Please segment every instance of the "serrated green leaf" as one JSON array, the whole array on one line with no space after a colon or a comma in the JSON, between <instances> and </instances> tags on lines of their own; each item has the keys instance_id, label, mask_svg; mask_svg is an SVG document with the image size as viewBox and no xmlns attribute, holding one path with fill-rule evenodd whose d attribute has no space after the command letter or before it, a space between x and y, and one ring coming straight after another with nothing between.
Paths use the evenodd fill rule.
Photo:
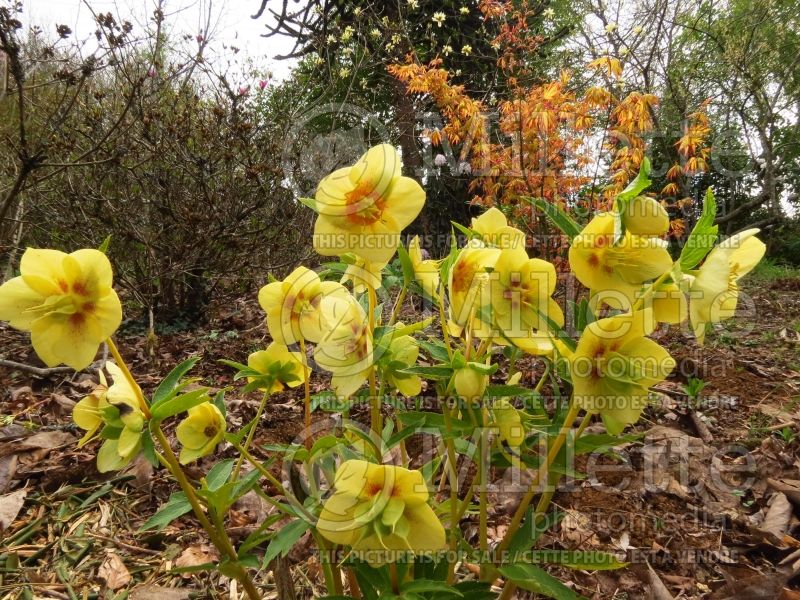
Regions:
<instances>
[{"instance_id":1,"label":"serrated green leaf","mask_svg":"<svg viewBox=\"0 0 800 600\"><path fill-rule=\"evenodd\" d=\"M626 188L615 198L613 211L614 221L614 239L613 244L616 245L622 240L625 233L624 216L627 210L627 206L631 199L639 195L650 186L652 182L649 178L651 167L649 158L643 157L639 172L634 180L630 182Z\"/></svg>"},{"instance_id":2,"label":"serrated green leaf","mask_svg":"<svg viewBox=\"0 0 800 600\"><path fill-rule=\"evenodd\" d=\"M157 423L165 419L186 411L193 407L209 400L208 392L208 388L200 388L167 400L152 409L152 422Z\"/></svg>"},{"instance_id":3,"label":"serrated green leaf","mask_svg":"<svg viewBox=\"0 0 800 600\"><path fill-rule=\"evenodd\" d=\"M411 375L417 375L425 378L434 380L439 379L448 379L452 376L453 372L452 368L445 366L413 366L402 370L400 373Z\"/></svg>"},{"instance_id":4,"label":"serrated green leaf","mask_svg":"<svg viewBox=\"0 0 800 600\"><path fill-rule=\"evenodd\" d=\"M413 264L407 250L401 242L397 247L398 256L402 269L405 287L409 287L415 279Z\"/></svg>"},{"instance_id":5,"label":"serrated green leaf","mask_svg":"<svg viewBox=\"0 0 800 600\"><path fill-rule=\"evenodd\" d=\"M702 261L716 243L718 232L718 225L713 224L716 217L716 201L712 190L709 186L705 196L701 215L683 246L679 260L680 267L683 272L689 271Z\"/></svg>"},{"instance_id":6,"label":"serrated green leaf","mask_svg":"<svg viewBox=\"0 0 800 600\"><path fill-rule=\"evenodd\" d=\"M309 523L303 520L295 520L282 527L273 537L268 547L262 562L262 568L266 568L272 560L279 556L285 557L295 544L310 527Z\"/></svg>"},{"instance_id":7,"label":"serrated green leaf","mask_svg":"<svg viewBox=\"0 0 800 600\"><path fill-rule=\"evenodd\" d=\"M200 359L200 357L193 357L177 365L162 381L157 388L153 395L152 400L151 410L155 410L159 404L167 400L179 386L181 380L196 364Z\"/></svg>"},{"instance_id":8,"label":"serrated green leaf","mask_svg":"<svg viewBox=\"0 0 800 600\"><path fill-rule=\"evenodd\" d=\"M190 502L183 492L176 492L171 495L167 503L142 525L139 531L145 531L151 529L155 529L159 531L176 519L192 510Z\"/></svg>"}]
</instances>

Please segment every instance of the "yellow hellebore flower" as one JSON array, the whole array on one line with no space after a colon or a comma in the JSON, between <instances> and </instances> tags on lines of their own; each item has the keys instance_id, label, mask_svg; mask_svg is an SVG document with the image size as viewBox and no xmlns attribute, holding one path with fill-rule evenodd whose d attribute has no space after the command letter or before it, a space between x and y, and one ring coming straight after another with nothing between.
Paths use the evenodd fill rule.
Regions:
<instances>
[{"instance_id":1,"label":"yellow hellebore flower","mask_svg":"<svg viewBox=\"0 0 800 600\"><path fill-rule=\"evenodd\" d=\"M416 218L425 203L425 192L414 179L402 176L400 158L395 147L388 144L381 144L368 150L355 165L334 171L320 182L315 196L317 216L313 240L315 251L324 256L333 256L351 252L373 263L386 264L394 254L400 241L400 232Z\"/></svg>"},{"instance_id":2,"label":"yellow hellebore flower","mask_svg":"<svg viewBox=\"0 0 800 600\"><path fill-rule=\"evenodd\" d=\"M473 368L467 362L467 365L454 371L454 387L458 395L463 398L470 401L477 401L482 397L487 387L489 379L487 375Z\"/></svg>"},{"instance_id":3,"label":"yellow hellebore flower","mask_svg":"<svg viewBox=\"0 0 800 600\"><path fill-rule=\"evenodd\" d=\"M569 250L569 260L571 268L578 280L591 290L593 305L602 301L615 308L630 309L643 282L656 279L672 267L673 262L667 250L667 242L656 237L636 235L627 230L619 245L613 246L614 230L614 216L606 213L595 216L573 241Z\"/></svg>"},{"instance_id":4,"label":"yellow hellebore flower","mask_svg":"<svg viewBox=\"0 0 800 600\"><path fill-rule=\"evenodd\" d=\"M277 342L273 342L264 350L251 353L248 357L248 366L266 375L270 374L273 378L270 389L259 388L270 394L281 391L287 386L294 388L306 381L310 372L310 368L304 366L303 355L299 352L292 352L284 345ZM252 382L254 378L248 378L248 382Z\"/></svg>"},{"instance_id":5,"label":"yellow hellebore flower","mask_svg":"<svg viewBox=\"0 0 800 600\"><path fill-rule=\"evenodd\" d=\"M180 464L187 464L213 452L224 436L226 429L225 418L217 407L208 401L188 409L188 416L176 427L176 436L182 447L179 458Z\"/></svg>"},{"instance_id":6,"label":"yellow hellebore flower","mask_svg":"<svg viewBox=\"0 0 800 600\"><path fill-rule=\"evenodd\" d=\"M509 341L526 351L536 354L549 354L552 350L552 344L546 332L550 329L543 315L562 328L564 324L564 315L560 307L551 297L555 290L557 282L555 267L547 261L529 258L524 248L502 250L494 266L494 270L490 277L491 301L495 322Z\"/></svg>"},{"instance_id":7,"label":"yellow hellebore flower","mask_svg":"<svg viewBox=\"0 0 800 600\"><path fill-rule=\"evenodd\" d=\"M387 356L381 359L387 362L388 366L384 371L384 376L388 385L395 388L402 394L409 397L419 396L421 389L421 380L419 376L399 373L398 371L415 365L419 354L419 347L413 336L405 335L393 338L388 348ZM402 327L402 323L397 323L398 327Z\"/></svg>"},{"instance_id":8,"label":"yellow hellebore flower","mask_svg":"<svg viewBox=\"0 0 800 600\"><path fill-rule=\"evenodd\" d=\"M481 235L481 238L485 243L498 248L504 249L525 248L525 234L519 229L509 226L506 217L499 209L492 207L477 218L472 218L470 229Z\"/></svg>"},{"instance_id":9,"label":"yellow hellebore flower","mask_svg":"<svg viewBox=\"0 0 800 600\"><path fill-rule=\"evenodd\" d=\"M751 271L765 255L766 245L755 236L760 229L749 229L726 239L711 251L690 286L690 313L691 323L699 344L704 342L706 324L719 322L734 316L738 300L739 289L738 280Z\"/></svg>"},{"instance_id":10,"label":"yellow hellebore flower","mask_svg":"<svg viewBox=\"0 0 800 600\"><path fill-rule=\"evenodd\" d=\"M113 273L107 257L98 250L84 249L68 254L56 250L28 248L22 256L20 267L21 275L0 286L0 320L7 320L13 328L31 332L32 345L37 354L48 367L63 363L77 370L85 369L94 359L99 345L116 331L121 322L122 312L120 301L112 287Z\"/></svg>"},{"instance_id":11,"label":"yellow hellebore flower","mask_svg":"<svg viewBox=\"0 0 800 600\"><path fill-rule=\"evenodd\" d=\"M628 313L598 320L590 324L584 329L575 351L568 358L575 402L588 413L600 413L604 420L607 430L613 435L620 433L626 424L636 423L647 402L650 387L665 379L675 366L675 361L664 348L645 336L651 334L656 324L650 308L632 314Z\"/></svg>"},{"instance_id":12,"label":"yellow hellebore flower","mask_svg":"<svg viewBox=\"0 0 800 600\"><path fill-rule=\"evenodd\" d=\"M287 345L295 343L302 339L315 343L320 340L326 327L319 309L322 298L329 296L347 298L349 294L344 286L337 282L321 281L317 273L305 267L299 266L283 280L270 283L261 288L258 295L259 303L267 314L267 326L274 341Z\"/></svg>"},{"instance_id":13,"label":"yellow hellebore flower","mask_svg":"<svg viewBox=\"0 0 800 600\"><path fill-rule=\"evenodd\" d=\"M666 233L669 228L669 218L668 214L662 205L657 201L652 198L645 196L637 196L627 204L624 216L624 222L626 229L633 235L660 236Z\"/></svg>"},{"instance_id":14,"label":"yellow hellebore flower","mask_svg":"<svg viewBox=\"0 0 800 600\"><path fill-rule=\"evenodd\" d=\"M472 314L478 317L478 312L481 307L489 305L491 301L489 285L489 276L487 269L493 268L501 252L499 249L482 247L472 239L469 244L460 251L449 272L448 279L449 307L451 324L450 329L454 335L459 335L463 329L468 323ZM473 328L483 330L481 324L472 323Z\"/></svg>"},{"instance_id":15,"label":"yellow hellebore flower","mask_svg":"<svg viewBox=\"0 0 800 600\"><path fill-rule=\"evenodd\" d=\"M141 450L141 437L146 421L139 402L139 390L133 388L119 367L112 363L106 363L105 368L112 377L113 384L98 395L92 395L80 401L73 411L73 418L78 426L89 431L78 444L85 444L103 424L120 432L117 438L105 440L98 453L97 460L97 468L99 472L119 470L128 464ZM105 377L100 373L101 385L106 385Z\"/></svg>"},{"instance_id":16,"label":"yellow hellebore flower","mask_svg":"<svg viewBox=\"0 0 800 600\"><path fill-rule=\"evenodd\" d=\"M362 293L366 292L368 286L373 289L377 289L381 286L382 280L382 271L387 263L374 263L364 260L361 256L353 255L354 262L348 265L340 281L341 285L352 281L354 293Z\"/></svg>"},{"instance_id":17,"label":"yellow hellebore flower","mask_svg":"<svg viewBox=\"0 0 800 600\"><path fill-rule=\"evenodd\" d=\"M413 267L415 278L425 292L429 297L434 299L438 297L438 290L440 282L439 265L439 261L428 259L423 259L419 236L415 236L409 243L408 253Z\"/></svg>"},{"instance_id":18,"label":"yellow hellebore flower","mask_svg":"<svg viewBox=\"0 0 800 600\"><path fill-rule=\"evenodd\" d=\"M323 369L332 373L331 385L336 393L342 396L350 396L358 390L368 377L370 368L373 363L373 343L366 312L354 298L349 295L346 299L328 297L322 300L321 310L330 328L317 345L314 355L317 364Z\"/></svg>"},{"instance_id":19,"label":"yellow hellebore flower","mask_svg":"<svg viewBox=\"0 0 800 600\"><path fill-rule=\"evenodd\" d=\"M379 465L360 460L347 460L337 470L334 482L334 493L325 501L317 525L317 530L327 539L333 543L351 547L355 556L374 564L394 562L410 553L418 555L437 552L446 548L446 538L443 526L428 503L428 491L421 472L388 465Z\"/></svg>"}]
</instances>

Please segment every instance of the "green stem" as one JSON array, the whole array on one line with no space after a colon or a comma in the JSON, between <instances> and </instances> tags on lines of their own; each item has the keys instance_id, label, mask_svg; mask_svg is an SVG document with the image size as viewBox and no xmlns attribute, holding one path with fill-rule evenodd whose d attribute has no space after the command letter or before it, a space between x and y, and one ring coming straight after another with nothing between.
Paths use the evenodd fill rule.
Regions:
<instances>
[{"instance_id":1,"label":"green stem","mask_svg":"<svg viewBox=\"0 0 800 600\"><path fill-rule=\"evenodd\" d=\"M231 561L231 566L236 579L240 582L251 600L260 600L261 596L249 575L243 567L238 564L238 555L226 533L224 527L214 527L203 510L194 488L189 481L160 426L155 427L155 435L164 453L164 458L171 472L175 477L188 500L196 517L216 548Z\"/></svg>"},{"instance_id":2,"label":"green stem","mask_svg":"<svg viewBox=\"0 0 800 600\"><path fill-rule=\"evenodd\" d=\"M258 408L248 435L243 446L231 477L231 481L236 481L238 478L242 464L245 459L244 453L248 450L254 437L268 398L269 396L269 392L265 392Z\"/></svg>"},{"instance_id":3,"label":"green stem","mask_svg":"<svg viewBox=\"0 0 800 600\"><path fill-rule=\"evenodd\" d=\"M312 446L311 429L311 409L310 386L310 370L307 363L308 361L305 345L305 340L301 337L298 341L302 362L302 367L304 371L304 422L305 430L304 435L305 443L305 447L310 450Z\"/></svg>"},{"instance_id":4,"label":"green stem","mask_svg":"<svg viewBox=\"0 0 800 600\"><path fill-rule=\"evenodd\" d=\"M443 334L443 338L448 355L452 360L453 353L448 326L448 321L445 309L444 302L443 293L439 293L438 305L440 316L440 320Z\"/></svg>"},{"instance_id":5,"label":"green stem","mask_svg":"<svg viewBox=\"0 0 800 600\"><path fill-rule=\"evenodd\" d=\"M455 564L456 566L455 554L457 550L459 529L458 524L460 520L458 508L458 479L456 455L452 432L452 418L449 407L444 405L442 410L444 418L446 434L447 435L446 446L448 469L448 475L450 482L450 519L449 542L449 553L451 560L448 565L447 583L452 583L455 579Z\"/></svg>"},{"instance_id":6,"label":"green stem","mask_svg":"<svg viewBox=\"0 0 800 600\"><path fill-rule=\"evenodd\" d=\"M311 529L312 533L320 550L320 563L323 569L327 588L329 595L343 595L343 590L339 568L335 563L330 560L332 552L335 550L335 546L330 546L325 538L314 529Z\"/></svg>"},{"instance_id":7,"label":"green stem","mask_svg":"<svg viewBox=\"0 0 800 600\"><path fill-rule=\"evenodd\" d=\"M482 410L483 425L479 441L479 458L480 462L478 466L479 484L479 548L482 559L480 565L481 572L480 574L481 580L486 580L487 571L485 562L488 555L488 512L487 489L489 465L488 464L489 458L488 435L487 416L485 406Z\"/></svg>"},{"instance_id":8,"label":"green stem","mask_svg":"<svg viewBox=\"0 0 800 600\"><path fill-rule=\"evenodd\" d=\"M542 469L540 468L536 473L533 478L526 493L516 511L510 523L506 534L498 546L497 551L498 556L507 549L513 535L519 528L527 509L537 492L537 488L541 477ZM549 471L553 463L565 441L575 419L580 411L580 407L573 400L568 411L561 428L548 453L545 466L545 470L549 475Z\"/></svg>"},{"instance_id":9,"label":"green stem","mask_svg":"<svg viewBox=\"0 0 800 600\"><path fill-rule=\"evenodd\" d=\"M135 381L127 365L118 350L112 338L109 337L105 340L109 350L130 386L136 395L145 419L150 419L151 415L148 404L139 386Z\"/></svg>"},{"instance_id":10,"label":"green stem","mask_svg":"<svg viewBox=\"0 0 800 600\"><path fill-rule=\"evenodd\" d=\"M653 282L647 289L642 296L638 298L631 308L631 313L633 313L641 307L646 299L648 299L654 292L657 286L659 285L669 277L671 276L672 268L664 273Z\"/></svg>"},{"instance_id":11,"label":"green stem","mask_svg":"<svg viewBox=\"0 0 800 600\"><path fill-rule=\"evenodd\" d=\"M407 294L407 290L405 286L403 286L400 291L393 307L388 326L394 325L399 315L400 309L402 308L402 304Z\"/></svg>"}]
</instances>

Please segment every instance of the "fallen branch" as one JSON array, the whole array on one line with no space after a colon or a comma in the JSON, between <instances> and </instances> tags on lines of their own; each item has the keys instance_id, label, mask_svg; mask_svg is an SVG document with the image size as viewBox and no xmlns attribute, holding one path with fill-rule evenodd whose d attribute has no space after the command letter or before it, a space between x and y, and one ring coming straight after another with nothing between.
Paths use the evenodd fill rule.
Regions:
<instances>
[{"instance_id":1,"label":"fallen branch","mask_svg":"<svg viewBox=\"0 0 800 600\"><path fill-rule=\"evenodd\" d=\"M46 377L57 374L70 373L74 373L74 369L70 367L64 366L49 368L41 368L5 359L0 358L0 367L5 367L22 371L32 374L38 377Z\"/></svg>"}]
</instances>

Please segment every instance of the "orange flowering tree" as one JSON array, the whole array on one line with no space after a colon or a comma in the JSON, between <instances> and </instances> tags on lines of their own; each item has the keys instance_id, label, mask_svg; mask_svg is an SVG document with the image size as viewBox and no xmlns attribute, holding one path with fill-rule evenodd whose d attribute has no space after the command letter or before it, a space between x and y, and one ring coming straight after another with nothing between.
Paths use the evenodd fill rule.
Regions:
<instances>
[{"instance_id":1,"label":"orange flowering tree","mask_svg":"<svg viewBox=\"0 0 800 600\"><path fill-rule=\"evenodd\" d=\"M580 213L611 208L613 200L637 174L644 157L647 137L654 128L654 113L659 101L655 95L636 91L624 93L623 65L620 59L605 55L588 63L588 81L582 81L566 68L552 81L541 81L521 57L534 53L541 38L529 27L528 4L485 0L479 4L486 21L496 21L498 33L491 44L498 49L497 69L507 84L504 96L493 103L473 97L464 85L455 83L453 74L444 67L441 57L422 64L414 53L407 56L405 62L390 65L387 70L406 86L408 93L428 97L441 113L443 127L423 130L423 137L433 146L458 154L459 161L469 163L473 177L469 186L472 204L507 207L509 214L532 235L541 255L550 258L558 254L563 242L551 233L546 217L528 200L534 198ZM711 131L702 109L694 114L676 148L680 159L668 172L669 183L658 194L662 203L676 215L686 204L679 180L705 170L709 149L704 140ZM684 230L683 223L675 218L670 233L678 237ZM493 109L497 122L490 120Z\"/></svg>"}]
</instances>

